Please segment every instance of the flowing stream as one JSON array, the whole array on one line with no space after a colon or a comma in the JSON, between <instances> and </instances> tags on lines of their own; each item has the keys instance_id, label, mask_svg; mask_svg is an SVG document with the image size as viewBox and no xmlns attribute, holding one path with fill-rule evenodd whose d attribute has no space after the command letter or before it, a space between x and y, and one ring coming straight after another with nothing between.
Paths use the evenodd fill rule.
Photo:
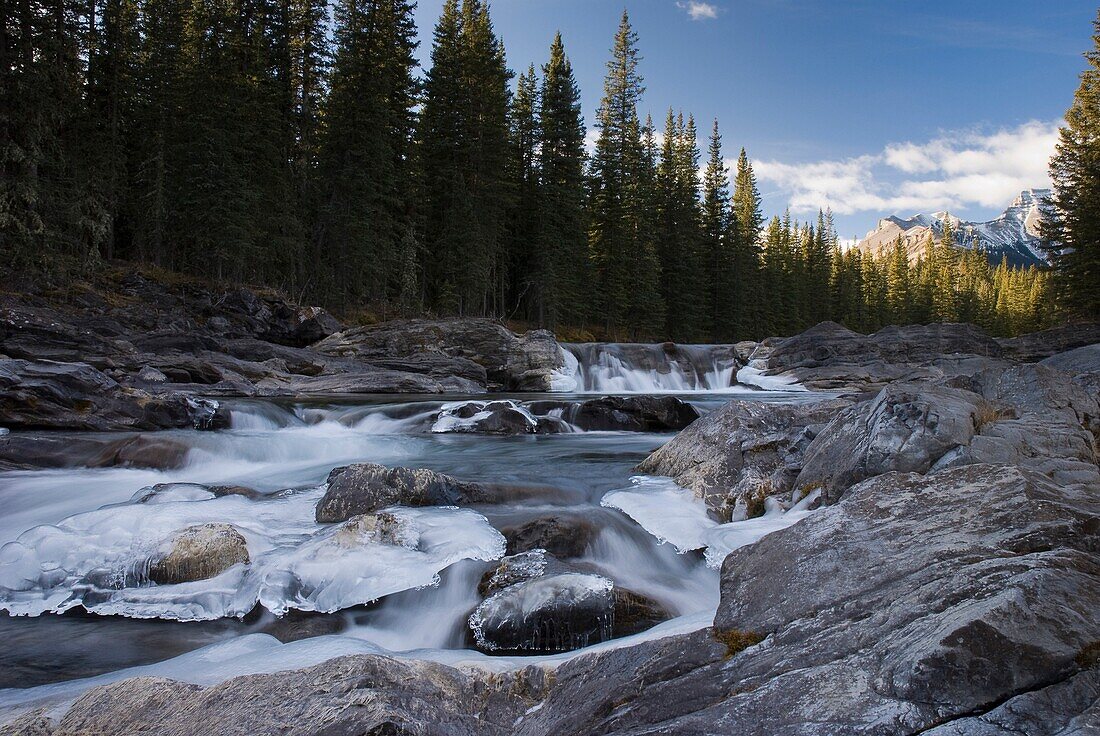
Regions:
<instances>
[{"instance_id":1,"label":"flowing stream","mask_svg":"<svg viewBox=\"0 0 1100 736\"><path fill-rule=\"evenodd\" d=\"M553 434L490 436L448 431L439 425L440 410L471 398L403 395L292 401L241 400L232 404L232 428L220 432L174 431L155 434L188 447L182 466L169 470L81 467L0 472L0 607L19 615L0 614L0 707L22 701L21 690L171 660L159 672L215 667L202 652L253 652L257 634L270 634L304 654L297 660L286 653L270 667L300 666L345 651L444 652L472 656L466 619L479 602L478 582L504 550L496 530L548 515L580 514L599 529L581 560L620 585L654 599L675 618L663 628L705 625L718 601L717 573L696 544L683 542L685 524L703 535L718 533L695 501L667 481L633 478L633 467L671 434L563 431ZM512 501L469 508L406 510L420 536L420 550L352 555L332 541L331 529L315 523L312 512L331 468L358 462L429 468L470 480L516 488ZM681 363L661 346L567 346L574 359L566 368L579 392L679 392L703 413L723 404L732 390L759 401L795 401L808 395L736 385L730 352L708 346L680 348ZM127 574L126 563L147 550L148 541L190 524L224 520L243 530L256 572L179 585L103 590L87 581ZM556 394L477 397L478 401L509 400L519 407L538 400L581 401L591 395ZM217 497L191 484L239 485L260 491L260 498ZM647 522L660 499L681 524L666 534Z\"/></svg>"}]
</instances>

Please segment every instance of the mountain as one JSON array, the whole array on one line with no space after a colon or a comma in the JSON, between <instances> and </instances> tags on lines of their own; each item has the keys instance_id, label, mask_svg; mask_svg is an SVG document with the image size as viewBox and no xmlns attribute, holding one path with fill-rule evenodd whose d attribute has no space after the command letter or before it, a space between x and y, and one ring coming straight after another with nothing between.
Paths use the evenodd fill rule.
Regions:
<instances>
[{"instance_id":1,"label":"mountain","mask_svg":"<svg viewBox=\"0 0 1100 736\"><path fill-rule=\"evenodd\" d=\"M856 247L877 254L891 247L900 234L912 261L925 252L929 236L939 239L942 235L945 218L950 220L955 230L955 239L958 246L964 248L978 247L987 253L991 262L999 263L1004 256L1012 266L1046 265L1048 259L1040 246L1041 240L1039 229L1049 206L1046 202L1051 193L1049 189L1030 189L1022 192L1002 214L988 222L967 222L942 211L931 215L918 214L908 218L892 216L881 219L878 224Z\"/></svg>"}]
</instances>

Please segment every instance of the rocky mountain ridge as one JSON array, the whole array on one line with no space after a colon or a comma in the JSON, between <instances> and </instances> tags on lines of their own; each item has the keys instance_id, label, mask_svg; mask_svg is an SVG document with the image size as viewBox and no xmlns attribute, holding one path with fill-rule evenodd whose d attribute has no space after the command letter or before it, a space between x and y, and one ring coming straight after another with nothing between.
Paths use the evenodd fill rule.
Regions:
<instances>
[{"instance_id":1,"label":"rocky mountain ridge","mask_svg":"<svg viewBox=\"0 0 1100 736\"><path fill-rule=\"evenodd\" d=\"M1049 208L1047 201L1051 194L1050 189L1029 189L1022 192L1000 216L985 222L964 221L945 211L931 214L918 214L905 218L894 215L880 219L875 229L869 232L855 247L877 255L891 248L898 237L902 238L911 261L915 260L926 251L928 238L942 238L945 223L951 223L958 247L970 249L977 247L987 254L992 263L998 263L1005 257L1012 266L1044 265L1048 260L1042 249L1041 225Z\"/></svg>"}]
</instances>

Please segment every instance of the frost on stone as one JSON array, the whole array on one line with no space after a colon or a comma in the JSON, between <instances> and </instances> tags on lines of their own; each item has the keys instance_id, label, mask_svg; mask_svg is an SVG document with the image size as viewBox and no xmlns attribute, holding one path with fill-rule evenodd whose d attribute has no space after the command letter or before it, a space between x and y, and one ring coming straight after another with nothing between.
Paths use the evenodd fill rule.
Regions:
<instances>
[{"instance_id":1,"label":"frost on stone","mask_svg":"<svg viewBox=\"0 0 1100 736\"><path fill-rule=\"evenodd\" d=\"M504 556L505 538L475 511L450 507L393 508L339 525L325 526L315 524L313 508L323 490L287 494L258 501L234 495L215 498L195 486L179 485L140 493L131 501L72 516L58 524L34 527L0 549L0 611L32 616L82 607L95 613L189 621L244 616L259 602L276 614L292 609L329 612L369 602L400 591L437 584L442 570L463 559L489 561ZM190 526L228 524L246 540L248 564L236 564L207 579L161 585L153 584L151 572L163 555L165 542Z\"/></svg>"},{"instance_id":2,"label":"frost on stone","mask_svg":"<svg viewBox=\"0 0 1100 736\"><path fill-rule=\"evenodd\" d=\"M496 429L489 424L490 420L503 418L512 425L512 429L516 432L534 433L538 431L539 425L538 419L524 406L511 400L481 401L448 402L441 407L431 428L432 433L456 433L491 432Z\"/></svg>"},{"instance_id":3,"label":"frost on stone","mask_svg":"<svg viewBox=\"0 0 1100 736\"><path fill-rule=\"evenodd\" d=\"M486 598L469 617L469 625L478 647L486 651L549 652L568 651L611 639L614 623L614 586L611 580L599 575L579 573L563 573L540 577L508 587Z\"/></svg>"},{"instance_id":4,"label":"frost on stone","mask_svg":"<svg viewBox=\"0 0 1100 736\"><path fill-rule=\"evenodd\" d=\"M818 497L820 491L815 491L787 510L775 499L768 499L767 512L761 517L720 524L708 515L705 503L691 492L678 486L671 479L643 476L632 478L631 488L609 492L602 498L601 505L622 511L661 542L672 544L681 553L703 549L707 565L717 570L730 552L758 541L766 535L792 525L811 513L809 508Z\"/></svg>"}]
</instances>

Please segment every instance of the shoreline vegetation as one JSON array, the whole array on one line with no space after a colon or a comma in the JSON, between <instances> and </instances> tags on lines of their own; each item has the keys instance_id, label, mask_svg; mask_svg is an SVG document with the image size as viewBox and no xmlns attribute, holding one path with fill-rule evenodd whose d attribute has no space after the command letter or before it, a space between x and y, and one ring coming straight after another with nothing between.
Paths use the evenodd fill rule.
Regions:
<instances>
[{"instance_id":1,"label":"shoreline vegetation","mask_svg":"<svg viewBox=\"0 0 1100 736\"><path fill-rule=\"evenodd\" d=\"M191 4L176 0L114 0L86 5L18 0L6 7L5 27L13 30L0 69L6 125L2 236L12 282L62 285L123 261L218 281L259 284L367 321L402 315L483 316L604 340L724 342L798 332L827 319L867 332L889 324L967 321L998 335L1019 334L1098 314L1094 191L1086 161L1100 123L1096 100L1100 62L1093 51L1052 168L1055 210L1049 230L1053 267L1019 269L952 246L949 231L912 263L900 243L877 257L841 246L828 211L802 223L788 213L765 220L751 162L742 148L733 172L726 171L719 122L714 120L705 147L693 116L669 109L662 130L646 115L639 41L625 12L613 42L593 150L587 150L579 90L561 34L554 36L546 63L513 74L486 2L447 0L435 30L429 68L419 70L415 58L414 3L404 0L305 0Z\"/></svg>"}]
</instances>

